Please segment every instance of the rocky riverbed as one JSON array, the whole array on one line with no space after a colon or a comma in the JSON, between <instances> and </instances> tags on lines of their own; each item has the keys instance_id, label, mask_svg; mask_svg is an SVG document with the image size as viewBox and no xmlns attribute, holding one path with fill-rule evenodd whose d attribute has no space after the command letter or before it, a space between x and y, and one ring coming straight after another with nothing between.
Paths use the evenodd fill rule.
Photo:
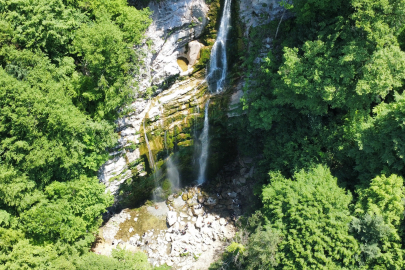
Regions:
<instances>
[{"instance_id":1,"label":"rocky riverbed","mask_svg":"<svg viewBox=\"0 0 405 270\"><path fill-rule=\"evenodd\" d=\"M109 255L113 249L119 247L135 251L143 251L147 254L150 261L154 266L166 264L174 269L208 269L209 265L217 259L234 236L237 230L235 222L243 212L244 207L251 191L251 183L254 170L251 159L247 158L228 164L217 176L218 181L212 181L200 186L196 186L185 188L177 193L170 195L166 201L150 203L135 209L124 209L120 212L112 215L100 230L99 239L93 251L100 254Z\"/></svg>"}]
</instances>

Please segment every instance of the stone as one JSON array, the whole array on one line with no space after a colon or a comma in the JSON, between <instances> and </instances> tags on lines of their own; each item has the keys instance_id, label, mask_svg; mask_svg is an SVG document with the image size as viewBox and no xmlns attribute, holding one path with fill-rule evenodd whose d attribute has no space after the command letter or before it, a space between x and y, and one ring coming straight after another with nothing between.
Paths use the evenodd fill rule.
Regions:
<instances>
[{"instance_id":1,"label":"stone","mask_svg":"<svg viewBox=\"0 0 405 270\"><path fill-rule=\"evenodd\" d=\"M180 212L180 217L183 218L187 218L190 217L186 214L182 212Z\"/></svg>"},{"instance_id":2,"label":"stone","mask_svg":"<svg viewBox=\"0 0 405 270\"><path fill-rule=\"evenodd\" d=\"M235 192L232 192L228 193L228 196L231 198L236 198L237 197L237 193Z\"/></svg>"},{"instance_id":3,"label":"stone","mask_svg":"<svg viewBox=\"0 0 405 270\"><path fill-rule=\"evenodd\" d=\"M227 205L232 205L234 203L234 199L229 199L227 200L226 200L224 204Z\"/></svg>"},{"instance_id":4,"label":"stone","mask_svg":"<svg viewBox=\"0 0 405 270\"><path fill-rule=\"evenodd\" d=\"M186 203L182 198L182 196L178 196L180 197L174 199L173 203L173 207L178 208L182 208Z\"/></svg>"},{"instance_id":5,"label":"stone","mask_svg":"<svg viewBox=\"0 0 405 270\"><path fill-rule=\"evenodd\" d=\"M168 226L172 226L177 220L177 213L173 211L168 211L167 216L167 223L170 225Z\"/></svg>"},{"instance_id":6,"label":"stone","mask_svg":"<svg viewBox=\"0 0 405 270\"><path fill-rule=\"evenodd\" d=\"M240 171L240 174L243 175L246 173L246 168L242 168Z\"/></svg>"},{"instance_id":7,"label":"stone","mask_svg":"<svg viewBox=\"0 0 405 270\"><path fill-rule=\"evenodd\" d=\"M202 216L204 212L205 211L201 208L198 209L192 208L193 214L195 216Z\"/></svg>"},{"instance_id":8,"label":"stone","mask_svg":"<svg viewBox=\"0 0 405 270\"><path fill-rule=\"evenodd\" d=\"M220 218L219 222L221 226L225 225L226 224L226 220L224 218Z\"/></svg>"},{"instance_id":9,"label":"stone","mask_svg":"<svg viewBox=\"0 0 405 270\"><path fill-rule=\"evenodd\" d=\"M203 222L203 220L202 216L198 216L197 221L196 219L195 227L199 229L202 228Z\"/></svg>"},{"instance_id":10,"label":"stone","mask_svg":"<svg viewBox=\"0 0 405 270\"><path fill-rule=\"evenodd\" d=\"M254 167L252 167L249 172L248 175L248 177L253 177L254 169Z\"/></svg>"},{"instance_id":11,"label":"stone","mask_svg":"<svg viewBox=\"0 0 405 270\"><path fill-rule=\"evenodd\" d=\"M205 203L204 204L209 206L213 206L217 204L217 199L213 198L214 197L209 197Z\"/></svg>"},{"instance_id":12,"label":"stone","mask_svg":"<svg viewBox=\"0 0 405 270\"><path fill-rule=\"evenodd\" d=\"M241 184L245 184L246 182L246 178L242 177L241 178L240 176L239 181Z\"/></svg>"},{"instance_id":13,"label":"stone","mask_svg":"<svg viewBox=\"0 0 405 270\"><path fill-rule=\"evenodd\" d=\"M203 196L198 196L198 198L197 199L200 204L204 203L205 199Z\"/></svg>"},{"instance_id":14,"label":"stone","mask_svg":"<svg viewBox=\"0 0 405 270\"><path fill-rule=\"evenodd\" d=\"M183 193L182 196L183 201L187 201L188 199L188 194L187 193Z\"/></svg>"},{"instance_id":15,"label":"stone","mask_svg":"<svg viewBox=\"0 0 405 270\"><path fill-rule=\"evenodd\" d=\"M129 230L130 233L134 231L134 228L130 227Z\"/></svg>"},{"instance_id":16,"label":"stone","mask_svg":"<svg viewBox=\"0 0 405 270\"><path fill-rule=\"evenodd\" d=\"M188 47L187 55L187 59L189 63L189 68L193 66L199 58L200 56L200 50L205 46L196 40L193 41L189 42Z\"/></svg>"},{"instance_id":17,"label":"stone","mask_svg":"<svg viewBox=\"0 0 405 270\"><path fill-rule=\"evenodd\" d=\"M172 195L170 195L167 200L170 202L172 202L174 200L174 196Z\"/></svg>"}]
</instances>

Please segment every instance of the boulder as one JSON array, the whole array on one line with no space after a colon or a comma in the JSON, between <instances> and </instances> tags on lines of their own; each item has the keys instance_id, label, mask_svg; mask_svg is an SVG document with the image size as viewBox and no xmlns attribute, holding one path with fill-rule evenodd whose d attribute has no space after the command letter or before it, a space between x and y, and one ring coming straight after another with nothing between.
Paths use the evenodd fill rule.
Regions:
<instances>
[{"instance_id":1,"label":"boulder","mask_svg":"<svg viewBox=\"0 0 405 270\"><path fill-rule=\"evenodd\" d=\"M235 192L232 192L228 193L228 196L231 198L236 198L237 197L237 193Z\"/></svg>"},{"instance_id":2,"label":"boulder","mask_svg":"<svg viewBox=\"0 0 405 270\"><path fill-rule=\"evenodd\" d=\"M186 214L182 212L180 212L180 217L183 218L187 218L190 217Z\"/></svg>"},{"instance_id":3,"label":"boulder","mask_svg":"<svg viewBox=\"0 0 405 270\"><path fill-rule=\"evenodd\" d=\"M205 46L196 40L194 40L188 44L187 59L189 63L189 65L188 63L189 68L193 66L199 58L200 56L200 50Z\"/></svg>"},{"instance_id":4,"label":"boulder","mask_svg":"<svg viewBox=\"0 0 405 270\"><path fill-rule=\"evenodd\" d=\"M246 178L242 177L241 178L240 176L239 181L241 184L245 184L246 182Z\"/></svg>"},{"instance_id":5,"label":"boulder","mask_svg":"<svg viewBox=\"0 0 405 270\"><path fill-rule=\"evenodd\" d=\"M182 196L183 201L187 201L188 199L188 194L187 193L183 193Z\"/></svg>"},{"instance_id":6,"label":"boulder","mask_svg":"<svg viewBox=\"0 0 405 270\"><path fill-rule=\"evenodd\" d=\"M202 216L204 212L205 211L201 208L198 209L192 208L193 214L195 216Z\"/></svg>"},{"instance_id":7,"label":"boulder","mask_svg":"<svg viewBox=\"0 0 405 270\"><path fill-rule=\"evenodd\" d=\"M177 220L177 213L173 211L168 211L167 216L167 223L170 225L168 226L172 226Z\"/></svg>"},{"instance_id":8,"label":"boulder","mask_svg":"<svg viewBox=\"0 0 405 270\"><path fill-rule=\"evenodd\" d=\"M224 218L220 218L219 222L221 226L225 225L226 224L226 220Z\"/></svg>"},{"instance_id":9,"label":"boulder","mask_svg":"<svg viewBox=\"0 0 405 270\"><path fill-rule=\"evenodd\" d=\"M165 240L169 242L172 241L172 238L170 233L166 233L165 238Z\"/></svg>"},{"instance_id":10,"label":"boulder","mask_svg":"<svg viewBox=\"0 0 405 270\"><path fill-rule=\"evenodd\" d=\"M199 203L204 203L205 199L203 196L198 196L198 198L197 198Z\"/></svg>"},{"instance_id":11,"label":"boulder","mask_svg":"<svg viewBox=\"0 0 405 270\"><path fill-rule=\"evenodd\" d=\"M203 222L203 220L202 216L198 216L197 221L196 219L195 227L199 229L202 228Z\"/></svg>"}]
</instances>

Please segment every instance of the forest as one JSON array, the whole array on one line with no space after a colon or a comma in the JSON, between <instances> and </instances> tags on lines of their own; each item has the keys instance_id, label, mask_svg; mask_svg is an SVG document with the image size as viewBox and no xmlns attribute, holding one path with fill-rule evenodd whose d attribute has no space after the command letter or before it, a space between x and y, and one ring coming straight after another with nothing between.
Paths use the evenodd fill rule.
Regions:
<instances>
[{"instance_id":1,"label":"forest","mask_svg":"<svg viewBox=\"0 0 405 270\"><path fill-rule=\"evenodd\" d=\"M239 120L236 146L241 153L260 157L255 177L254 204L251 211L240 219L239 231L219 260L211 265L210 269L405 269L404 207L405 139L405 0L292 0L279 2L290 16L251 29L249 33L249 48L239 55L240 61L229 69L245 79L242 111ZM134 253L118 248L108 257L89 252L102 222L102 215L115 201L97 177L97 171L110 158L107 150L115 147L118 136L115 130L120 109L144 93L137 93L137 82L132 79L138 73L142 54L133 47L141 43L145 32L152 21L150 9L138 9L121 0L0 0L0 269L154 269L143 252ZM273 44L259 64L256 60L262 48L263 36L274 35Z\"/></svg>"}]
</instances>

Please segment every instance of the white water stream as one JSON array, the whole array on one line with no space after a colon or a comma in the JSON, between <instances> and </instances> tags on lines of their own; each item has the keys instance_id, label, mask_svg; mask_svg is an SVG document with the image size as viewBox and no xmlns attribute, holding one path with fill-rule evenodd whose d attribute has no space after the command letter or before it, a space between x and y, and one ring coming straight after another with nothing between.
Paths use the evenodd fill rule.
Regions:
<instances>
[{"instance_id":1,"label":"white water stream","mask_svg":"<svg viewBox=\"0 0 405 270\"><path fill-rule=\"evenodd\" d=\"M167 175L169 180L171 184L171 188L172 192L174 192L178 190L180 186L180 177L178 169L175 163L175 159L174 159L173 155L169 157L166 163L167 169Z\"/></svg>"},{"instance_id":2,"label":"white water stream","mask_svg":"<svg viewBox=\"0 0 405 270\"><path fill-rule=\"evenodd\" d=\"M200 135L201 147L201 152L199 160L199 169L198 184L203 184L205 181L205 174L207 163L208 154L209 140L209 119L208 114L209 104L209 100L208 100L205 106L205 107L204 128L202 134Z\"/></svg>"},{"instance_id":3,"label":"white water stream","mask_svg":"<svg viewBox=\"0 0 405 270\"><path fill-rule=\"evenodd\" d=\"M230 29L231 7L231 0L225 0L224 8L220 26L215 44L213 46L211 53L209 66L209 70L207 78L210 92L213 93L219 93L223 91L227 73L227 56L226 51L227 37ZM209 99L205 106L205 112L203 132L200 136L201 146L201 152L199 160L199 167L198 184L203 184L206 179L205 174L207 165L209 142L209 115L208 117Z\"/></svg>"},{"instance_id":4,"label":"white water stream","mask_svg":"<svg viewBox=\"0 0 405 270\"><path fill-rule=\"evenodd\" d=\"M227 57L226 50L227 38L230 26L231 10L231 0L225 0L222 18L216 41L212 49L210 59L208 77L209 89L211 93L218 93L222 91L224 87L227 73Z\"/></svg>"}]
</instances>

